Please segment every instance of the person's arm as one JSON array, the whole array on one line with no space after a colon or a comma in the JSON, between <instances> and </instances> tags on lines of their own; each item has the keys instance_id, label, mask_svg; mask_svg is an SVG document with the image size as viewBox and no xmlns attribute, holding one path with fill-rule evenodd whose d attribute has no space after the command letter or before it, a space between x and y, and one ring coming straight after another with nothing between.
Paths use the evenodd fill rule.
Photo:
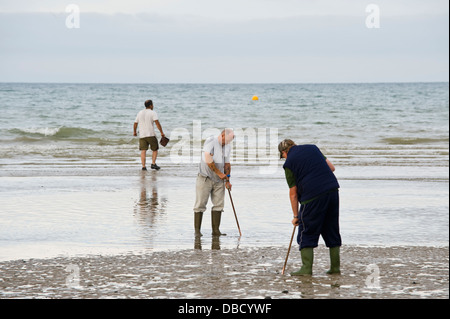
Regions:
<instances>
[{"instance_id":1,"label":"person's arm","mask_svg":"<svg viewBox=\"0 0 450 319\"><path fill-rule=\"evenodd\" d=\"M133 135L136 136L137 136L137 130L138 124L136 121L134 124L133 131Z\"/></svg>"},{"instance_id":2,"label":"person's arm","mask_svg":"<svg viewBox=\"0 0 450 319\"><path fill-rule=\"evenodd\" d=\"M224 166L224 171L225 175L229 175L231 171L231 164L229 163L225 163Z\"/></svg>"},{"instance_id":3,"label":"person's arm","mask_svg":"<svg viewBox=\"0 0 450 319\"><path fill-rule=\"evenodd\" d=\"M335 171L335 167L334 166L329 159L326 159L326 162L333 173Z\"/></svg>"},{"instance_id":4,"label":"person's arm","mask_svg":"<svg viewBox=\"0 0 450 319\"><path fill-rule=\"evenodd\" d=\"M225 163L224 166L224 174L227 176L226 181L226 185L225 183L226 188L231 190L232 185L231 184L229 180L228 175L230 175L231 169L231 164L229 163Z\"/></svg>"},{"instance_id":5,"label":"person's arm","mask_svg":"<svg viewBox=\"0 0 450 319\"><path fill-rule=\"evenodd\" d=\"M298 225L298 212L299 208L298 195L298 189L296 185L296 180L295 176L292 171L288 168L285 168L285 175L286 179L289 189L289 196L292 210L294 219L293 217L292 223L295 225Z\"/></svg>"},{"instance_id":6,"label":"person's arm","mask_svg":"<svg viewBox=\"0 0 450 319\"><path fill-rule=\"evenodd\" d=\"M213 156L208 152L204 152L205 157L205 161L209 168L215 173L219 176L219 178L223 180L227 178L226 174L222 173L216 166L213 160Z\"/></svg>"},{"instance_id":7,"label":"person's arm","mask_svg":"<svg viewBox=\"0 0 450 319\"><path fill-rule=\"evenodd\" d=\"M165 134L163 132L162 127L159 121L160 120L156 120L154 121L157 127L161 133L161 136L165 136Z\"/></svg>"},{"instance_id":8,"label":"person's arm","mask_svg":"<svg viewBox=\"0 0 450 319\"><path fill-rule=\"evenodd\" d=\"M292 225L298 225L298 215L299 205L297 191L297 186L294 186L289 189L289 196L291 204L293 215Z\"/></svg>"}]
</instances>

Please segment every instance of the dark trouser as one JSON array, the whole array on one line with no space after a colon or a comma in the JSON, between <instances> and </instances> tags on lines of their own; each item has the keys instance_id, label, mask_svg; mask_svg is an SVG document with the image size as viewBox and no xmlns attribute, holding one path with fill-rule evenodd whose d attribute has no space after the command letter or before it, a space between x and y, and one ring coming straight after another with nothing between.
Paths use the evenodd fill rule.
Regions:
<instances>
[{"instance_id":1,"label":"dark trouser","mask_svg":"<svg viewBox=\"0 0 450 319\"><path fill-rule=\"evenodd\" d=\"M324 194L311 202L301 205L299 213L299 226L297 240L300 249L307 247L317 247L320 235L321 235L324 240L327 247L331 247L342 246L341 238L339 230L339 192L336 190Z\"/></svg>"}]
</instances>

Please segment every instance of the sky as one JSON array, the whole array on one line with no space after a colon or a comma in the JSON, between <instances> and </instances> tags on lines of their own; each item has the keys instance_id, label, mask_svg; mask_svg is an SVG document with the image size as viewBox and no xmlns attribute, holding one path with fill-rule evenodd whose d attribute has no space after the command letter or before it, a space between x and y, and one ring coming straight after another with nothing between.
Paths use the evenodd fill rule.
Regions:
<instances>
[{"instance_id":1,"label":"sky","mask_svg":"<svg viewBox=\"0 0 450 319\"><path fill-rule=\"evenodd\" d=\"M448 81L449 58L449 2L445 0L223 0L96 0L0 0L0 82L147 83L310 83L411 82Z\"/></svg>"}]
</instances>

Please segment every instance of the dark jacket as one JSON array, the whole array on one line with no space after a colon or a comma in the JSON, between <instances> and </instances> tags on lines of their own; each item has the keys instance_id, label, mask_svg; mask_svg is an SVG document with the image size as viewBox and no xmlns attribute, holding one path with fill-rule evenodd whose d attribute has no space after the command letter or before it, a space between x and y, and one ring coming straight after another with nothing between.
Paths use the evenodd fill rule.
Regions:
<instances>
[{"instance_id":1,"label":"dark jacket","mask_svg":"<svg viewBox=\"0 0 450 319\"><path fill-rule=\"evenodd\" d=\"M283 168L289 168L295 176L299 202L303 202L314 198L322 194L338 188L340 187L338 181L326 162L326 159L317 146L313 145L296 145L289 150L286 161Z\"/></svg>"}]
</instances>

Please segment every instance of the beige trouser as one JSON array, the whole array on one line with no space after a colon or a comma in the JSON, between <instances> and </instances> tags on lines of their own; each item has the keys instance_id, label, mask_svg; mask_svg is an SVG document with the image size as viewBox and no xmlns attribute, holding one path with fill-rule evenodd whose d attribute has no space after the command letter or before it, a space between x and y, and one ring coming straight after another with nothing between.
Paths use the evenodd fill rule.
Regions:
<instances>
[{"instance_id":1,"label":"beige trouser","mask_svg":"<svg viewBox=\"0 0 450 319\"><path fill-rule=\"evenodd\" d=\"M221 180L217 182L212 181L209 177L201 176L203 175L198 174L196 184L196 199L194 207L194 212L202 212L202 213L206 210L206 206L210 195L213 206L211 211L222 212L224 207L224 203L225 187L224 182Z\"/></svg>"}]
</instances>

